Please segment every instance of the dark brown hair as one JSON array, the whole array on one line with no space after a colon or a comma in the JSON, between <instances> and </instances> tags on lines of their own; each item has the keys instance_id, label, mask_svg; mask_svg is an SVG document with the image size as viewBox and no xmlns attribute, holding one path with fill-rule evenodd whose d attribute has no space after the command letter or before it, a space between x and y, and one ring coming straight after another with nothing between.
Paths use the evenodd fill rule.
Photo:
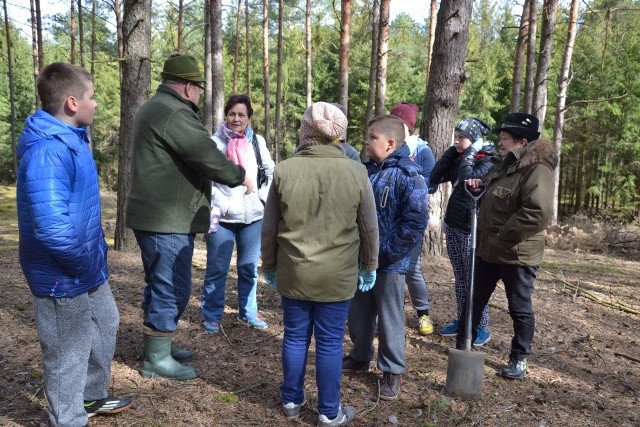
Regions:
<instances>
[{"instance_id":1,"label":"dark brown hair","mask_svg":"<svg viewBox=\"0 0 640 427\"><path fill-rule=\"evenodd\" d=\"M248 96L243 94L238 94L230 97L227 101L224 107L224 115L227 116L228 112L237 104L243 104L246 106L248 117L251 118L253 114L253 109L252 109L250 100Z\"/></svg>"},{"instance_id":2,"label":"dark brown hair","mask_svg":"<svg viewBox=\"0 0 640 427\"><path fill-rule=\"evenodd\" d=\"M63 105L68 96L73 96L79 98L83 97L88 82L92 82L92 76L87 70L68 63L57 62L44 67L39 74L37 81L37 90L43 110L53 115L57 114L59 110Z\"/></svg>"}]
</instances>

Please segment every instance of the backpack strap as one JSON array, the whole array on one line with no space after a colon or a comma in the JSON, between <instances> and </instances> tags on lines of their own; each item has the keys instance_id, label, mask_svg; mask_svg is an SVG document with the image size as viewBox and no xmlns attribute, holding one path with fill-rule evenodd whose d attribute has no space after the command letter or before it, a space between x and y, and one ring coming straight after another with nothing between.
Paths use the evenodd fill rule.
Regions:
<instances>
[{"instance_id":1,"label":"backpack strap","mask_svg":"<svg viewBox=\"0 0 640 427\"><path fill-rule=\"evenodd\" d=\"M263 165L260 152L258 145L256 134L255 133L253 134L252 143L253 147L258 166L259 168L263 166Z\"/></svg>"}]
</instances>

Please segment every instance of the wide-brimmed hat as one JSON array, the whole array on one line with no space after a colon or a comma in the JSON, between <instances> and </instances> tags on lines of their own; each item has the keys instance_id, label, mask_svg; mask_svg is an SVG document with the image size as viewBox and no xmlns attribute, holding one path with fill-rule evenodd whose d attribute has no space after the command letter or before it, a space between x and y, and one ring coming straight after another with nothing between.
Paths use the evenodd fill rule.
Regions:
<instances>
[{"instance_id":1,"label":"wide-brimmed hat","mask_svg":"<svg viewBox=\"0 0 640 427\"><path fill-rule=\"evenodd\" d=\"M540 133L538 130L539 126L539 122L538 118L532 115L524 113L511 113L506 116L503 122L495 131L497 132L504 131L510 133L510 134L519 138L525 138L529 142L536 140L540 137Z\"/></svg>"},{"instance_id":2,"label":"wide-brimmed hat","mask_svg":"<svg viewBox=\"0 0 640 427\"><path fill-rule=\"evenodd\" d=\"M164 62L164 66L161 75L163 79L174 80L179 80L199 83L206 82L206 78L202 74L196 62L195 58L189 55L173 54Z\"/></svg>"},{"instance_id":3,"label":"wide-brimmed hat","mask_svg":"<svg viewBox=\"0 0 640 427\"><path fill-rule=\"evenodd\" d=\"M299 133L301 141L312 139L323 139L329 142L339 140L346 130L348 122L344 113L337 106L324 102L315 102L304 113L302 119Z\"/></svg>"}]
</instances>

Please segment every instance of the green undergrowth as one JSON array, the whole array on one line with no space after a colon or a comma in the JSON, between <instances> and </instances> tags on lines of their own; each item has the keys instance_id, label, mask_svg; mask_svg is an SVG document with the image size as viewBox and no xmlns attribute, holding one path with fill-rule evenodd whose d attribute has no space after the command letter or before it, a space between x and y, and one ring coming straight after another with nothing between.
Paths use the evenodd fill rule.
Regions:
<instances>
[{"instance_id":1,"label":"green undergrowth","mask_svg":"<svg viewBox=\"0 0 640 427\"><path fill-rule=\"evenodd\" d=\"M0 252L4 252L16 250L18 246L18 230L16 209L15 186L0 185Z\"/></svg>"}]
</instances>

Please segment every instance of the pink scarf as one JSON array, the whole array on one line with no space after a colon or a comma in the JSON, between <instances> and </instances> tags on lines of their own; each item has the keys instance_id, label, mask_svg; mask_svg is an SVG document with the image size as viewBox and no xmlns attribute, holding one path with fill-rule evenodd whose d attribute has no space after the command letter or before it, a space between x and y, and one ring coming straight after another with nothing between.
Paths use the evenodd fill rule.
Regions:
<instances>
[{"instance_id":1,"label":"pink scarf","mask_svg":"<svg viewBox=\"0 0 640 427\"><path fill-rule=\"evenodd\" d=\"M257 185L257 173L258 169L257 162L252 144L247 139L245 133L241 134L228 128L224 122L220 127L219 131L223 139L227 140L227 146L226 155L229 160L245 169L245 178L244 185L250 189L247 194L256 189Z\"/></svg>"}]
</instances>

